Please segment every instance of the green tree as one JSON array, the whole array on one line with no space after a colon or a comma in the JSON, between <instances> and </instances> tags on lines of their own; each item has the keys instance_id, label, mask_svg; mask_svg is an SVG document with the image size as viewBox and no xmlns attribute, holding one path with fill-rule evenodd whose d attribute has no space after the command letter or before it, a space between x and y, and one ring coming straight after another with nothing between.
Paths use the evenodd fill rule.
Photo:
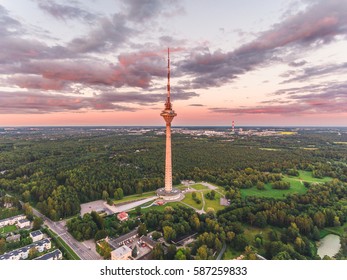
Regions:
<instances>
[{"instance_id":1,"label":"green tree","mask_svg":"<svg viewBox=\"0 0 347 280\"><path fill-rule=\"evenodd\" d=\"M114 197L116 200L120 200L123 199L124 195L123 189L121 188L117 188L114 193Z\"/></svg>"},{"instance_id":2,"label":"green tree","mask_svg":"<svg viewBox=\"0 0 347 280\"><path fill-rule=\"evenodd\" d=\"M37 249L34 247L30 249L28 255L28 259L31 260L37 257L38 257L39 253Z\"/></svg>"},{"instance_id":3,"label":"green tree","mask_svg":"<svg viewBox=\"0 0 347 280\"><path fill-rule=\"evenodd\" d=\"M107 201L107 200L109 197L109 195L107 191L105 189L102 193L102 199L106 201Z\"/></svg>"},{"instance_id":4,"label":"green tree","mask_svg":"<svg viewBox=\"0 0 347 280\"><path fill-rule=\"evenodd\" d=\"M171 244L170 244L167 250L167 255L166 253L165 258L169 260L173 260L174 259L177 252L177 249L175 245Z\"/></svg>"},{"instance_id":5,"label":"green tree","mask_svg":"<svg viewBox=\"0 0 347 280\"><path fill-rule=\"evenodd\" d=\"M141 208L142 207L139 206L135 207L135 209L136 215L140 216L142 212L141 209Z\"/></svg>"},{"instance_id":6,"label":"green tree","mask_svg":"<svg viewBox=\"0 0 347 280\"><path fill-rule=\"evenodd\" d=\"M6 240L4 238L0 238L0 254L3 254L6 250Z\"/></svg>"},{"instance_id":7,"label":"green tree","mask_svg":"<svg viewBox=\"0 0 347 280\"><path fill-rule=\"evenodd\" d=\"M135 258L136 258L138 254L138 249L136 244L132 250L132 257Z\"/></svg>"},{"instance_id":8,"label":"green tree","mask_svg":"<svg viewBox=\"0 0 347 280\"><path fill-rule=\"evenodd\" d=\"M208 258L208 249L206 245L203 245L199 247L197 251L196 258L194 259L199 260L207 260Z\"/></svg>"},{"instance_id":9,"label":"green tree","mask_svg":"<svg viewBox=\"0 0 347 280\"><path fill-rule=\"evenodd\" d=\"M32 219L33 217L33 210L29 203L24 203L23 206L24 213L27 217L28 219Z\"/></svg>"},{"instance_id":10,"label":"green tree","mask_svg":"<svg viewBox=\"0 0 347 280\"><path fill-rule=\"evenodd\" d=\"M163 229L163 236L166 241L170 241L176 237L176 231L170 226L164 226Z\"/></svg>"},{"instance_id":11,"label":"green tree","mask_svg":"<svg viewBox=\"0 0 347 280\"><path fill-rule=\"evenodd\" d=\"M35 217L33 220L33 230L36 230L40 229L43 224L43 219L40 217Z\"/></svg>"},{"instance_id":12,"label":"green tree","mask_svg":"<svg viewBox=\"0 0 347 280\"><path fill-rule=\"evenodd\" d=\"M158 232L156 231L152 233L152 236L153 240L158 240L161 236L162 235Z\"/></svg>"},{"instance_id":13,"label":"green tree","mask_svg":"<svg viewBox=\"0 0 347 280\"><path fill-rule=\"evenodd\" d=\"M156 260L163 260L164 258L164 251L162 247L161 243L157 243L153 249L152 254L152 258Z\"/></svg>"},{"instance_id":14,"label":"green tree","mask_svg":"<svg viewBox=\"0 0 347 280\"><path fill-rule=\"evenodd\" d=\"M144 236L142 235L146 236L147 234L147 228L146 224L142 223L138 226L138 230L137 231L139 236Z\"/></svg>"},{"instance_id":15,"label":"green tree","mask_svg":"<svg viewBox=\"0 0 347 280\"><path fill-rule=\"evenodd\" d=\"M182 250L184 249L181 249L177 250L177 251L174 258L176 260L185 260L187 259L184 251Z\"/></svg>"}]
</instances>

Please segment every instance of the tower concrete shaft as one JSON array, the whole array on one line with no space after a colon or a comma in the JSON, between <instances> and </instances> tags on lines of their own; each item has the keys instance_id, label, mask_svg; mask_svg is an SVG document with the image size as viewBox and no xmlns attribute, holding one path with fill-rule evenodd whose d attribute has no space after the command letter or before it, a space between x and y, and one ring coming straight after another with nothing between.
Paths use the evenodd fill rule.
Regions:
<instances>
[{"instance_id":1,"label":"tower concrete shaft","mask_svg":"<svg viewBox=\"0 0 347 280\"><path fill-rule=\"evenodd\" d=\"M160 115L163 117L166 123L166 150L165 171L165 192L170 193L172 190L172 162L171 141L171 123L173 119L173 118L178 115L172 110L172 106L170 98L170 65L169 48L168 51L168 74L167 95L167 99L165 104L165 108Z\"/></svg>"}]
</instances>

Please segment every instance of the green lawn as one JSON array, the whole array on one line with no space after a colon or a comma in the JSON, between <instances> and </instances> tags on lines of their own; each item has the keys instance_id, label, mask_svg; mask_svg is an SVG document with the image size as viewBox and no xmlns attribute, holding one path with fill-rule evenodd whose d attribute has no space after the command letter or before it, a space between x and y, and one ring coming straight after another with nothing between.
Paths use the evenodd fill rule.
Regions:
<instances>
[{"instance_id":1,"label":"green lawn","mask_svg":"<svg viewBox=\"0 0 347 280\"><path fill-rule=\"evenodd\" d=\"M270 183L266 184L265 185L265 190L259 190L255 187L253 187L249 189L241 189L241 196L244 197L248 196L265 197L280 199L284 198L285 196L289 194L300 193L305 193L306 189L299 181L295 181L291 187L291 188L287 190L283 190L273 189L272 188Z\"/></svg>"},{"instance_id":2,"label":"green lawn","mask_svg":"<svg viewBox=\"0 0 347 280\"><path fill-rule=\"evenodd\" d=\"M187 204L190 205L196 209L200 210L202 207L202 196L201 192L194 192L196 193L196 197L200 199L201 203L199 204L196 203L194 199L193 201L192 194L191 192L187 192L189 193L185 193L185 197L182 201Z\"/></svg>"},{"instance_id":3,"label":"green lawn","mask_svg":"<svg viewBox=\"0 0 347 280\"><path fill-rule=\"evenodd\" d=\"M193 188L197 190L205 190L209 188L201 184L196 184L189 187Z\"/></svg>"},{"instance_id":4,"label":"green lawn","mask_svg":"<svg viewBox=\"0 0 347 280\"><path fill-rule=\"evenodd\" d=\"M325 177L321 179L312 177L312 172L306 171L299 171L299 177L285 175L283 178L283 181L289 182L291 186L289 190L282 190L272 189L271 184L265 184L265 190L259 190L254 187L247 189L240 189L242 197L251 196L262 197L266 197L280 199L284 197L289 194L303 194L307 192L307 190L302 183L305 181L311 183L325 183L333 179L330 177Z\"/></svg>"},{"instance_id":5,"label":"green lawn","mask_svg":"<svg viewBox=\"0 0 347 280\"><path fill-rule=\"evenodd\" d=\"M123 199L119 200L114 200L114 204L116 205L124 202L135 201L139 200L153 196L156 196L156 192L154 191L149 191L151 192L146 192L142 194L137 194L126 196Z\"/></svg>"},{"instance_id":6,"label":"green lawn","mask_svg":"<svg viewBox=\"0 0 347 280\"><path fill-rule=\"evenodd\" d=\"M325 228L320 231L320 238L322 238L329 234L335 234L341 236L347 232L347 222L342 225L338 227L329 227Z\"/></svg>"},{"instance_id":7,"label":"green lawn","mask_svg":"<svg viewBox=\"0 0 347 280\"><path fill-rule=\"evenodd\" d=\"M186 206L179 202L168 202L170 203L165 203L165 204L160 206L154 205L150 207L142 209L141 208L141 213L143 214L153 210L164 211L165 209L165 207L169 206L173 207L177 205L183 206L187 207ZM135 217L135 210L132 210L127 213L132 217L133 214ZM145 206L148 205L147 203L143 205ZM141 206L143 206L142 204Z\"/></svg>"},{"instance_id":8,"label":"green lawn","mask_svg":"<svg viewBox=\"0 0 347 280\"><path fill-rule=\"evenodd\" d=\"M299 173L299 177L287 176L290 178L291 178L308 182L313 183L322 183L327 182L332 180L334 178L329 177L325 177L321 179L320 178L316 178L312 177L312 172L308 171L304 171L300 170Z\"/></svg>"},{"instance_id":9,"label":"green lawn","mask_svg":"<svg viewBox=\"0 0 347 280\"><path fill-rule=\"evenodd\" d=\"M0 234L4 234L15 231L17 228L15 225L10 225L0 228Z\"/></svg>"},{"instance_id":10,"label":"green lawn","mask_svg":"<svg viewBox=\"0 0 347 280\"><path fill-rule=\"evenodd\" d=\"M225 208L225 206L220 205L220 199L221 195L218 193L216 193L215 198L214 200L206 199L208 198L204 197L205 203L205 205L204 210L207 211L207 208L211 207L216 211L221 210ZM211 191L209 190L207 191L203 191L204 195L209 192Z\"/></svg>"}]
</instances>

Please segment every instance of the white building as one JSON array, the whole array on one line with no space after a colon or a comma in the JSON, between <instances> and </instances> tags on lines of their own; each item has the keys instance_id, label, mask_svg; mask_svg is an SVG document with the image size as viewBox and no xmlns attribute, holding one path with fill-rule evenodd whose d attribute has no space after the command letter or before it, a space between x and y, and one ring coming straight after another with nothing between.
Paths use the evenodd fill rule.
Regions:
<instances>
[{"instance_id":1,"label":"white building","mask_svg":"<svg viewBox=\"0 0 347 280\"><path fill-rule=\"evenodd\" d=\"M28 227L30 226L30 222L29 220L25 218L26 219L22 219L17 222L17 226L22 229L23 228Z\"/></svg>"},{"instance_id":2,"label":"white building","mask_svg":"<svg viewBox=\"0 0 347 280\"><path fill-rule=\"evenodd\" d=\"M8 225L12 225L19 221L20 220L26 219L26 216L24 214L20 214L22 215L19 215L11 217L1 220L0 221L0 227L3 227Z\"/></svg>"},{"instance_id":3,"label":"white building","mask_svg":"<svg viewBox=\"0 0 347 280\"><path fill-rule=\"evenodd\" d=\"M35 260L61 260L62 258L62 252L58 249L55 250L39 257L34 259Z\"/></svg>"},{"instance_id":4,"label":"white building","mask_svg":"<svg viewBox=\"0 0 347 280\"><path fill-rule=\"evenodd\" d=\"M132 250L127 246L125 245L122 246L116 249L111 252L111 260L126 260L130 257L131 257Z\"/></svg>"},{"instance_id":5,"label":"white building","mask_svg":"<svg viewBox=\"0 0 347 280\"><path fill-rule=\"evenodd\" d=\"M24 247L11 251L2 255L0 255L0 260L15 260L26 259L28 258L30 249L35 248L38 252L42 252L51 249L51 244L50 240L46 238L46 239L41 240L33 243Z\"/></svg>"},{"instance_id":6,"label":"white building","mask_svg":"<svg viewBox=\"0 0 347 280\"><path fill-rule=\"evenodd\" d=\"M33 242L39 241L39 240L43 239L43 233L39 230L35 231L34 231L30 233L30 237L32 238Z\"/></svg>"}]
</instances>

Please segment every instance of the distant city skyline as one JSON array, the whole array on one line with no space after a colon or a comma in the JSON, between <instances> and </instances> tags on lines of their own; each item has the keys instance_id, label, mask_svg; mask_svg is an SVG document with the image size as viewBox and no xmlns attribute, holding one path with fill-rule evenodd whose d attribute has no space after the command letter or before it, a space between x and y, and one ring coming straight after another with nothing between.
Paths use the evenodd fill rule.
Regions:
<instances>
[{"instance_id":1,"label":"distant city skyline","mask_svg":"<svg viewBox=\"0 0 347 280\"><path fill-rule=\"evenodd\" d=\"M199 0L90 0L82 1L34 0L12 1L0 0L0 126L164 126L159 113L162 109L166 95L166 51L169 46L171 50L171 96L175 111L180 112L173 126L231 126L233 119L236 126L347 126L347 81L345 73L347 69L347 0L291 0L237 1L221 0L217 1Z\"/></svg>"}]
</instances>

